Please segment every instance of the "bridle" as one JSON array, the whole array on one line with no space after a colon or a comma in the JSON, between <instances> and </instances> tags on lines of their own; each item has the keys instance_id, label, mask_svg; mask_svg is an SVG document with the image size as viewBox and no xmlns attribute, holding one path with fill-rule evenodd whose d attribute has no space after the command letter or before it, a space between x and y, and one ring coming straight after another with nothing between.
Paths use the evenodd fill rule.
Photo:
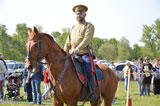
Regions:
<instances>
[{"instance_id":1,"label":"bridle","mask_svg":"<svg viewBox=\"0 0 160 106\"><path fill-rule=\"evenodd\" d=\"M46 63L40 62L41 58L42 50L42 43L44 43L44 45L46 49L47 52L47 47L45 43L43 42L42 38L41 34L39 33L38 32L39 37L33 37L33 38L29 40L28 51L28 53L26 59L31 60L33 60L37 62L35 63L47 64L49 63ZM30 57L30 51L31 41L34 40L36 40L34 39L40 40L40 42L39 46L40 44L39 49L38 56L39 57L35 58ZM60 62L60 61L68 59L69 56L70 58L71 54L69 54L69 55L62 58L54 62L57 63L55 62Z\"/></svg>"},{"instance_id":2,"label":"bridle","mask_svg":"<svg viewBox=\"0 0 160 106\"><path fill-rule=\"evenodd\" d=\"M40 33L38 33L39 37L33 37L33 38L29 40L28 51L28 53L26 59L31 60L33 60L37 62L35 63L40 63L42 52L42 42L43 42L41 37L42 37ZM34 58L30 57L30 48L32 39L33 40L37 40L35 39L40 40L39 47L38 57L36 58ZM46 44L45 47L47 50ZM44 42L44 44L45 44L45 43Z\"/></svg>"}]
</instances>

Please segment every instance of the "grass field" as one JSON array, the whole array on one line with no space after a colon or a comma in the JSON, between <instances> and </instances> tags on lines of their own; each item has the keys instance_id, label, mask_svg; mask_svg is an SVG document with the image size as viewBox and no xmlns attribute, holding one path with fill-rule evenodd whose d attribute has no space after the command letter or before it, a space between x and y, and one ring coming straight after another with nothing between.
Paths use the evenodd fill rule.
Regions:
<instances>
[{"instance_id":1,"label":"grass field","mask_svg":"<svg viewBox=\"0 0 160 106\"><path fill-rule=\"evenodd\" d=\"M153 95L153 94L152 92L150 97L144 96L146 97L140 97L138 93L138 85L136 81L131 81L130 86L130 91L132 92L130 92L132 100L132 106L160 106L160 95ZM24 96L24 100L22 101L13 101L12 99L8 101L0 101L0 106L27 106L31 105L27 103L26 100L26 96L23 92L23 87L21 87L21 95ZM122 104L126 102L126 94L124 88L124 82L119 82L118 89L116 95L116 102L121 103L122 103ZM42 104L48 106L52 106L54 105L50 104L52 101L52 99L48 99L50 100L43 100L42 103L49 103L47 104ZM42 82L41 84L41 90L43 94L44 91L44 86ZM120 105L115 104L115 105L112 106L123 106L125 105ZM86 103L85 106L90 106L89 103ZM4 90L6 89L4 86ZM78 104L83 104L81 103L80 103Z\"/></svg>"}]
</instances>

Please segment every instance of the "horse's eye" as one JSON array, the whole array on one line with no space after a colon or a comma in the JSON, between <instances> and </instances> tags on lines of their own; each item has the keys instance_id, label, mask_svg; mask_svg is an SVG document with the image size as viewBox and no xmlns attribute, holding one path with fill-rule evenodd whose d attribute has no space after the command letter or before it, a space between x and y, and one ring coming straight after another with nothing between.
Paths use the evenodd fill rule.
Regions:
<instances>
[{"instance_id":1,"label":"horse's eye","mask_svg":"<svg viewBox=\"0 0 160 106\"><path fill-rule=\"evenodd\" d=\"M33 46L36 48L39 46L37 44Z\"/></svg>"}]
</instances>

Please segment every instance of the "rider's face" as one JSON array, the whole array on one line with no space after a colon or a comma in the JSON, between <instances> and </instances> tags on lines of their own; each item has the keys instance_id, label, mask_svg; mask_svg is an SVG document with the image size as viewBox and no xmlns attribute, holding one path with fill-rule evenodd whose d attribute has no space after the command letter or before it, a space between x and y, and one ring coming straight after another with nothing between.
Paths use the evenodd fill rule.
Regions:
<instances>
[{"instance_id":1,"label":"rider's face","mask_svg":"<svg viewBox=\"0 0 160 106\"><path fill-rule=\"evenodd\" d=\"M86 13L87 12L81 12L77 14L76 13L76 17L77 21L81 22L85 19Z\"/></svg>"}]
</instances>

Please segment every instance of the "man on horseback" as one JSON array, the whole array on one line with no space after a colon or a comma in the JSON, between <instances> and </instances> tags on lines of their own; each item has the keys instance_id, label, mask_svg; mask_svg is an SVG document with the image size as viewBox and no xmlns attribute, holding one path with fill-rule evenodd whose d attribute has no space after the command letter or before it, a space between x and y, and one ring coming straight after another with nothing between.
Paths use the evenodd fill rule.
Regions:
<instances>
[{"instance_id":1,"label":"man on horseback","mask_svg":"<svg viewBox=\"0 0 160 106\"><path fill-rule=\"evenodd\" d=\"M83 61L88 80L90 88L91 88L89 92L89 98L91 102L96 100L97 97L96 96L94 91L95 89L95 85L93 76L95 71L94 70L94 65L92 57L92 54L90 52L90 48L92 41L94 33L94 29L95 31L93 24L90 23L85 21L86 13L88 9L86 6L82 5L78 5L73 7L73 12L75 12L77 21L78 21L78 24L74 25L70 31L65 44L64 49L67 53L75 54L81 57Z\"/></svg>"}]
</instances>

